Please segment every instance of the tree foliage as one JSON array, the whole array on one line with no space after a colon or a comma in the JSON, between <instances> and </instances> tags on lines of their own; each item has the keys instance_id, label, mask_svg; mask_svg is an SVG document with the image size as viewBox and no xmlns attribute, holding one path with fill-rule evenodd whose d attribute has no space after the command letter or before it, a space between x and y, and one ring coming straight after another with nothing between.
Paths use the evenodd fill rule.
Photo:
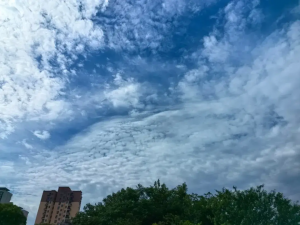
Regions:
<instances>
[{"instance_id":1,"label":"tree foliage","mask_svg":"<svg viewBox=\"0 0 300 225\"><path fill-rule=\"evenodd\" d=\"M73 220L73 225L298 225L300 222L300 207L298 203L294 203L290 200L286 198L280 193L274 191L268 192L261 186L242 191L235 188L233 190L223 189L214 194L208 193L203 195L193 194L188 194L187 186L185 183L173 189L168 188L158 180L151 187L144 187L140 184L135 188L129 188L123 189L104 198L102 202L94 205L88 204L84 207L84 211L79 213Z\"/></svg>"},{"instance_id":2,"label":"tree foliage","mask_svg":"<svg viewBox=\"0 0 300 225\"><path fill-rule=\"evenodd\" d=\"M46 223L41 223L37 224L34 225L52 225L54 224ZM61 223L61 225L72 225L72 223L71 222L63 223L65 222Z\"/></svg>"},{"instance_id":3,"label":"tree foliage","mask_svg":"<svg viewBox=\"0 0 300 225\"><path fill-rule=\"evenodd\" d=\"M38 224L34 224L37 225L53 225L49 223L40 223Z\"/></svg>"},{"instance_id":4,"label":"tree foliage","mask_svg":"<svg viewBox=\"0 0 300 225\"><path fill-rule=\"evenodd\" d=\"M9 203L7 204L0 204L0 225L26 225L26 218L21 210L18 206Z\"/></svg>"}]
</instances>

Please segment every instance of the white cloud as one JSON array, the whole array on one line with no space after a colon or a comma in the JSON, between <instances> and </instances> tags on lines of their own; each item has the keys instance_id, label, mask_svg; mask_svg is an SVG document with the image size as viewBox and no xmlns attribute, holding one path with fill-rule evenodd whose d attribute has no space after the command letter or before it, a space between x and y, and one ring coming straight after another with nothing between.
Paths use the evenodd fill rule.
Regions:
<instances>
[{"instance_id":1,"label":"white cloud","mask_svg":"<svg viewBox=\"0 0 300 225\"><path fill-rule=\"evenodd\" d=\"M103 38L103 31L92 23L91 18L96 12L98 7L107 5L107 1L95 1L91 0L82 2L83 12L79 11L79 2L74 0L65 2L55 1L12 1L4 0L0 2L0 28L1 32L0 41L0 111L0 137L4 138L9 134L13 132L13 124L24 119L28 120L33 119L55 119L63 114L68 105L61 96L65 87L68 74L67 67L72 63L72 59L63 54L67 53L70 55L76 54L77 45L85 45L90 48L96 49L102 46ZM57 61L59 67L53 67L50 61Z\"/></svg>"},{"instance_id":2,"label":"white cloud","mask_svg":"<svg viewBox=\"0 0 300 225\"><path fill-rule=\"evenodd\" d=\"M72 189L81 189L84 195L83 203L100 201L105 195L122 187L131 186L141 182L146 185L159 178L171 186L186 181L191 191L200 193L234 185L243 188L264 183L268 189L274 188L295 199L299 199L299 170L300 166L299 115L300 108L297 103L299 98L300 72L300 25L299 21L293 21L282 28L263 38L252 39L253 33L249 34L246 24L257 24L261 18L257 5L243 1L234 1L221 14L225 19L224 26L225 34L217 29L220 24L203 40L203 45L193 55L195 68L189 70L172 90L170 98L181 99L176 104L159 107L156 113L144 109L143 113L135 112L129 117L117 117L110 119L105 118L77 134L65 143L52 149L27 149L26 156L20 155L16 164L1 158L0 163L0 180L15 188L18 192L15 197L17 203L24 204L25 208L30 210L30 221L34 220L40 198L41 191L45 189L55 189L60 185L68 184ZM141 102L146 99L144 85L133 79L129 79L117 73L113 83L108 86L103 96L93 97L80 95L79 100L83 102L102 102L105 98L116 108L120 107L141 109ZM53 118L65 108L64 103L54 98L46 111L51 111L46 118ZM35 135L42 137L47 136L47 131L36 131ZM58 104L62 110L55 111L52 104ZM86 9L89 15L95 13L93 9ZM175 5L170 4L167 9L174 10ZM28 198L27 193L37 193Z\"/></svg>"},{"instance_id":3,"label":"white cloud","mask_svg":"<svg viewBox=\"0 0 300 225\"><path fill-rule=\"evenodd\" d=\"M225 62L228 56L230 47L228 43L226 43L218 42L215 36L213 35L206 37L203 39L205 49L203 53L207 56L211 63L212 62Z\"/></svg>"},{"instance_id":4,"label":"white cloud","mask_svg":"<svg viewBox=\"0 0 300 225\"><path fill-rule=\"evenodd\" d=\"M47 131L42 131L36 130L38 131L34 131L33 134L40 139L45 140L50 138L50 133Z\"/></svg>"},{"instance_id":5,"label":"white cloud","mask_svg":"<svg viewBox=\"0 0 300 225\"><path fill-rule=\"evenodd\" d=\"M22 142L22 143L25 147L25 148L29 149L33 149L33 146L28 143L26 139L25 138Z\"/></svg>"},{"instance_id":6,"label":"white cloud","mask_svg":"<svg viewBox=\"0 0 300 225\"><path fill-rule=\"evenodd\" d=\"M168 29L165 24L168 18L178 17L187 10L196 11L215 1L206 1L201 4L193 1L188 4L181 0L167 0L161 3L141 1L134 6L127 1L87 0L79 2L74 0L61 3L57 0L48 2L24 1L13 1L3 0L0 4L0 29L2 34L0 38L0 67L1 71L0 92L0 138L5 138L15 130L16 124L26 121L46 121L61 120L72 115L72 104L65 98L69 80L69 76L74 76L74 71L68 71L69 67L77 57L78 54L83 54L85 50L101 48L104 44L104 34L100 26L94 23L96 13L100 11L108 15L115 13L117 22L112 27L110 22L101 17L100 23L106 33L108 46L117 49L133 49L137 43L142 48L157 48ZM123 86L107 95L115 107L123 107L129 104L139 106L139 85L135 83L127 86ZM159 23L155 22L157 16L164 18ZM157 10L157 15L153 14L153 10ZM132 99L127 102L126 97Z\"/></svg>"},{"instance_id":7,"label":"white cloud","mask_svg":"<svg viewBox=\"0 0 300 225\"><path fill-rule=\"evenodd\" d=\"M121 50L148 49L154 50L166 47L167 46L162 46L162 42L168 38L170 33L169 32L179 17L185 13L194 13L216 2L215 0L206 0L202 1L186 0L188 1L178 0L148 1L146 0L132 2L127 0L114 0L109 2L107 9L104 13L106 15L114 15L115 19L113 21L109 20L104 17L99 19L104 28L108 46L114 49Z\"/></svg>"},{"instance_id":8,"label":"white cloud","mask_svg":"<svg viewBox=\"0 0 300 225\"><path fill-rule=\"evenodd\" d=\"M115 76L114 83L114 85L117 87L105 92L104 95L108 101L110 101L114 107L118 108L119 107L126 107L124 108L133 107L141 107L140 99L138 99L142 96L143 92L140 86L141 85L137 83L132 79L124 80L119 73Z\"/></svg>"}]
</instances>

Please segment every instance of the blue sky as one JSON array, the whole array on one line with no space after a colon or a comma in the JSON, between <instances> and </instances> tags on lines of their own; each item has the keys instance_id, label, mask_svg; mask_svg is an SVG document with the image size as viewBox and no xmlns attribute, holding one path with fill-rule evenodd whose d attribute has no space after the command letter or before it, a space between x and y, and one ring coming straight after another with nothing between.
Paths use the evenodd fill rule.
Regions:
<instances>
[{"instance_id":1,"label":"blue sky","mask_svg":"<svg viewBox=\"0 0 300 225\"><path fill-rule=\"evenodd\" d=\"M300 169L299 115L300 55L300 1L276 1L174 0L150 1L115 0L49 1L13 1L3 0L0 7L0 186L7 186L14 194L13 201L29 211L28 224L33 224L41 195L43 190L66 186L83 191L83 205L100 201L106 195L123 187L141 184L148 185L158 178L172 187L186 181L192 192L202 193L224 187L246 188L256 185L265 184L267 189L276 189L295 200L300 200L298 188Z\"/></svg>"}]
</instances>

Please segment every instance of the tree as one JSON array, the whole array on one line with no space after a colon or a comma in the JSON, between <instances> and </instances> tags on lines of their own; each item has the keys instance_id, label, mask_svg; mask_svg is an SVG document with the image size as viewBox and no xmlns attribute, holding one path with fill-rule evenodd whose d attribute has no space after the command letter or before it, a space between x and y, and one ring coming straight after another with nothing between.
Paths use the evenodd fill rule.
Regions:
<instances>
[{"instance_id":1,"label":"tree","mask_svg":"<svg viewBox=\"0 0 300 225\"><path fill-rule=\"evenodd\" d=\"M37 224L34 225L52 225L54 224L46 223L41 223ZM70 222L65 222L67 223L63 223L60 225L72 225L72 223Z\"/></svg>"},{"instance_id":2,"label":"tree","mask_svg":"<svg viewBox=\"0 0 300 225\"><path fill-rule=\"evenodd\" d=\"M171 190L167 188L165 184L160 184L159 180L154 183L154 186L146 187L139 185L135 188L129 188L123 189L106 197L102 202L95 205L87 204L84 208L84 212L79 213L73 220L73 224L76 225L82 224L87 225L101 224L106 225L126 224L135 225L151 225L156 222L163 221L164 217L169 214L176 215L184 218L187 213L186 210L190 208L191 202L187 193L187 187L185 183Z\"/></svg>"},{"instance_id":3,"label":"tree","mask_svg":"<svg viewBox=\"0 0 300 225\"><path fill-rule=\"evenodd\" d=\"M235 189L231 190L225 189L216 192L215 194L209 193L202 195L187 193L187 186L185 183L173 189L169 189L158 180L151 187L144 187L140 184L135 188L129 188L123 189L104 198L102 202L94 205L88 204L84 207L84 211L79 213L73 220L73 225L201 225L286 225L295 225L300 223L300 207L298 203L294 203L281 194L274 191L268 192L264 190L262 186L242 191Z\"/></svg>"},{"instance_id":4,"label":"tree","mask_svg":"<svg viewBox=\"0 0 300 225\"><path fill-rule=\"evenodd\" d=\"M26 225L26 218L21 210L18 206L9 203L7 204L0 204L0 225Z\"/></svg>"},{"instance_id":5,"label":"tree","mask_svg":"<svg viewBox=\"0 0 300 225\"><path fill-rule=\"evenodd\" d=\"M284 197L282 193L278 193L275 191L268 192L263 189L263 185L253 188L247 190L241 191L234 187L234 192L224 188L222 191L217 191L217 193L209 198L207 202L207 207L211 210L212 214L210 217L214 224L243 225L285 225L295 225L300 223L300 207L298 203L294 203L290 200Z\"/></svg>"},{"instance_id":6,"label":"tree","mask_svg":"<svg viewBox=\"0 0 300 225\"><path fill-rule=\"evenodd\" d=\"M45 223L42 223L38 224L34 224L37 225L51 225L53 224Z\"/></svg>"},{"instance_id":7,"label":"tree","mask_svg":"<svg viewBox=\"0 0 300 225\"><path fill-rule=\"evenodd\" d=\"M34 224L37 225L52 225L48 223L41 223L39 224Z\"/></svg>"}]
</instances>

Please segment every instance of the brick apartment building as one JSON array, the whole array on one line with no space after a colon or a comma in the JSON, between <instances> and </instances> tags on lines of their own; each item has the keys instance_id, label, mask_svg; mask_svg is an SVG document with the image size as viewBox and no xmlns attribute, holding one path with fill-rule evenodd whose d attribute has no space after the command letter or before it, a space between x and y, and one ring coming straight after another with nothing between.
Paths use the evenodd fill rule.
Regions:
<instances>
[{"instance_id":1,"label":"brick apartment building","mask_svg":"<svg viewBox=\"0 0 300 225\"><path fill-rule=\"evenodd\" d=\"M44 191L41 200L36 219L35 224L48 223L56 225L63 224L68 221L72 218L79 212L82 198L82 191L73 191L68 187L59 187L58 191L53 190L49 191Z\"/></svg>"}]
</instances>

